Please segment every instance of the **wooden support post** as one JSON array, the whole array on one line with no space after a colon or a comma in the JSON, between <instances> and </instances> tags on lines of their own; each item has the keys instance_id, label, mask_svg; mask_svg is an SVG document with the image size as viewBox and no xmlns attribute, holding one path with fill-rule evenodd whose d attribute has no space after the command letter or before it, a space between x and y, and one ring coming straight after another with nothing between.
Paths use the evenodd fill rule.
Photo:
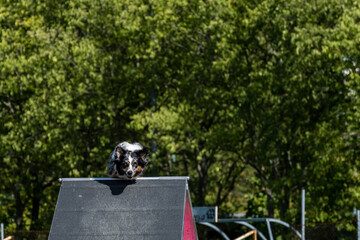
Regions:
<instances>
[{"instance_id":1,"label":"wooden support post","mask_svg":"<svg viewBox=\"0 0 360 240\"><path fill-rule=\"evenodd\" d=\"M251 230L253 231L250 231L247 233L233 240L242 240L252 235L254 236L254 240L257 240L257 231L255 230Z\"/></svg>"}]
</instances>

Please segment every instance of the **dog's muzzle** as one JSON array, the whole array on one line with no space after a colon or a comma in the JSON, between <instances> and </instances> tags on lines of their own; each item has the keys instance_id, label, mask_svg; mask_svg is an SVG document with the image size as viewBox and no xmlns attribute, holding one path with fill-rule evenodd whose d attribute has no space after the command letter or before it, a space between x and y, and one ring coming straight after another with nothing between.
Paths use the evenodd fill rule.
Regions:
<instances>
[{"instance_id":1,"label":"dog's muzzle","mask_svg":"<svg viewBox=\"0 0 360 240\"><path fill-rule=\"evenodd\" d=\"M133 176L133 171L132 170L128 170L126 173L126 175L128 178L132 178Z\"/></svg>"}]
</instances>

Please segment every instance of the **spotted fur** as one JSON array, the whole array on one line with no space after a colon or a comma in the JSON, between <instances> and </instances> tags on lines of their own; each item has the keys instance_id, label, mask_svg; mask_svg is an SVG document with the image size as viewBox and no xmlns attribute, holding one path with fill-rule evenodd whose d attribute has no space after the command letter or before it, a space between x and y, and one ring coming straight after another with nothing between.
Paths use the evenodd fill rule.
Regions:
<instances>
[{"instance_id":1,"label":"spotted fur","mask_svg":"<svg viewBox=\"0 0 360 240\"><path fill-rule=\"evenodd\" d=\"M109 177L114 177L131 179L142 176L146 166L148 163L147 158L148 150L138 143L134 143L122 142L115 147L114 151L110 154L110 158L108 164L108 169L107 173Z\"/></svg>"}]
</instances>

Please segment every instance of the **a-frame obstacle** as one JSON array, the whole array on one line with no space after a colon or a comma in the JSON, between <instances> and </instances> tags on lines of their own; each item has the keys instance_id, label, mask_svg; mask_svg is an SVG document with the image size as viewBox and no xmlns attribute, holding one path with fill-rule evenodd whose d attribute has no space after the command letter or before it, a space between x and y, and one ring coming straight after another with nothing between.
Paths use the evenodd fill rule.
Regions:
<instances>
[{"instance_id":1,"label":"a-frame obstacle","mask_svg":"<svg viewBox=\"0 0 360 240\"><path fill-rule=\"evenodd\" d=\"M48 240L149 240L197 240L195 224L192 213L191 202L187 182L189 177L158 177L156 178L141 178L131 181L112 178L67 178L61 179L62 182Z\"/></svg>"}]
</instances>

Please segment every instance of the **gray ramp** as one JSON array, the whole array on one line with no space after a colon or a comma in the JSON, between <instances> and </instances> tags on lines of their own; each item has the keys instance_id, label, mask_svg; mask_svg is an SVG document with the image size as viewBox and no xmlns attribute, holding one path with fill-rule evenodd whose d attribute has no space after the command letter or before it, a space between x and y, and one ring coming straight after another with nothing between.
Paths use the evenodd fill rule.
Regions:
<instances>
[{"instance_id":1,"label":"gray ramp","mask_svg":"<svg viewBox=\"0 0 360 240\"><path fill-rule=\"evenodd\" d=\"M163 177L161 178L140 178L135 181L123 180L111 178L92 178L62 179L62 182L54 215L49 237L49 240L138 240L146 239L153 240L163 240L183 239L185 206L187 189L187 177Z\"/></svg>"}]
</instances>

